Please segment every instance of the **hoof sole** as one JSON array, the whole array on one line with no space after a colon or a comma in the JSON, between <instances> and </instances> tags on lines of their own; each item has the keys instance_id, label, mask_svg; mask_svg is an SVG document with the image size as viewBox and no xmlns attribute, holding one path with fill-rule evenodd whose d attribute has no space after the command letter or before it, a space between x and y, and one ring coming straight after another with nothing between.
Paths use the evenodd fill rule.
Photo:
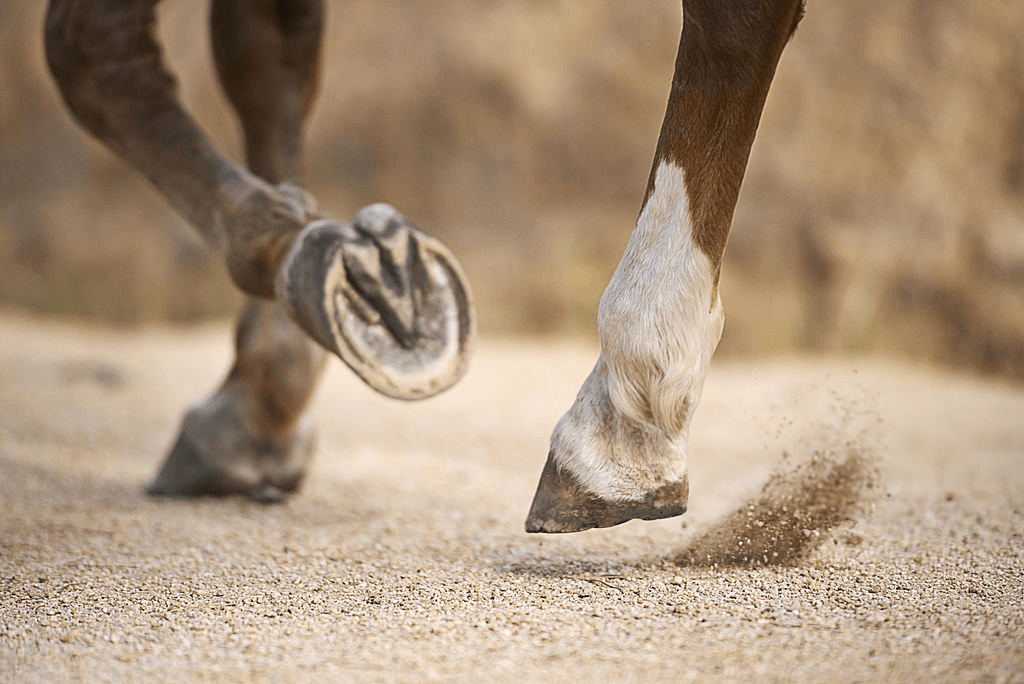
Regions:
<instances>
[{"instance_id":1,"label":"hoof sole","mask_svg":"<svg viewBox=\"0 0 1024 684\"><path fill-rule=\"evenodd\" d=\"M277 293L295 322L314 339L341 358L366 384L388 396L407 400L428 398L449 388L465 374L475 335L475 313L467 280L458 262L443 244L423 233L387 204L367 207L350 223L327 220L313 222L298 236L278 276Z\"/></svg>"}]
</instances>

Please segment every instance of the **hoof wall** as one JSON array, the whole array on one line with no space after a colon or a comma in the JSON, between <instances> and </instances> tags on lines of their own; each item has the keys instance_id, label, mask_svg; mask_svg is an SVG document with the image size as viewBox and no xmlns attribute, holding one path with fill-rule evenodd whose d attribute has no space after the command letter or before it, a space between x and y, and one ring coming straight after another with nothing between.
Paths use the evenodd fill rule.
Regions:
<instances>
[{"instance_id":1,"label":"hoof wall","mask_svg":"<svg viewBox=\"0 0 1024 684\"><path fill-rule=\"evenodd\" d=\"M558 467L549 454L525 526L526 533L566 533L613 526L635 519L651 520L677 516L685 513L688 494L688 480L666 484L637 501L611 501L600 498L584 489L572 474Z\"/></svg>"},{"instance_id":2,"label":"hoof wall","mask_svg":"<svg viewBox=\"0 0 1024 684\"><path fill-rule=\"evenodd\" d=\"M191 498L213 496L244 496L261 503L280 503L291 493L297 490L302 478L302 472L293 470L287 475L277 472L268 477L260 473L243 459L237 458L229 464L220 464L204 456L203 451L190 439L186 430L189 421L186 417L186 424L155 478L145 488L146 495L179 498Z\"/></svg>"},{"instance_id":3,"label":"hoof wall","mask_svg":"<svg viewBox=\"0 0 1024 684\"><path fill-rule=\"evenodd\" d=\"M189 497L241 494L247 490L242 483L231 477L223 471L208 464L183 431L168 455L154 480L144 490L150 496Z\"/></svg>"}]
</instances>

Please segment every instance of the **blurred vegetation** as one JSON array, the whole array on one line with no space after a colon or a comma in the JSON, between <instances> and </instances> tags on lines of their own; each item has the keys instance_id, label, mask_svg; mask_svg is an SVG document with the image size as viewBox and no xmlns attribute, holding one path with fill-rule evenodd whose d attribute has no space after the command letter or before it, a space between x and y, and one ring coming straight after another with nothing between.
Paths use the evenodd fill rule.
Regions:
<instances>
[{"instance_id":1,"label":"blurred vegetation","mask_svg":"<svg viewBox=\"0 0 1024 684\"><path fill-rule=\"evenodd\" d=\"M791 350L895 352L1024 379L1024 4L1010 0L865 0L849 3L810 1L806 20L784 56L765 112L735 220L723 281L727 326L721 353L764 354ZM679 32L679 3L662 0L406 2L402 0L349 0L330 3L322 90L308 133L308 185L331 214L346 218L367 203L386 199L449 245L463 261L475 290L484 333L594 333L598 297L617 263L639 208L665 104ZM0 303L51 313L76 314L127 323L157 320L185 321L233 312L240 301L218 262L145 181L71 123L42 64L41 1L6 0L0 5ZM216 83L199 3L165 2L159 27L184 100L218 144L237 160L241 156L237 125Z\"/></svg>"}]
</instances>

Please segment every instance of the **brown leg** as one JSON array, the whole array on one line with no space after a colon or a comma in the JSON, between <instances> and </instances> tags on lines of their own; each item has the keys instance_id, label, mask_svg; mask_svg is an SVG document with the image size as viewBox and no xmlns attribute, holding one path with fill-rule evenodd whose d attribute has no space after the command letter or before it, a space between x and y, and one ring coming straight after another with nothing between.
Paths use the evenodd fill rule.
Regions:
<instances>
[{"instance_id":1,"label":"brown leg","mask_svg":"<svg viewBox=\"0 0 1024 684\"><path fill-rule=\"evenodd\" d=\"M320 3L303 0L224 0L214 5L212 19L218 66L231 98L244 121L251 173L225 159L176 100L174 79L164 67L154 32L156 0L49 0L45 31L46 58L67 106L82 125L148 177L178 211L222 252L235 284L248 293L281 301L292 319L312 338L338 355L368 384L387 395L408 399L426 398L452 385L465 371L473 334L473 306L461 269L449 251L387 205L372 205L350 222L319 219L313 198L289 183L273 186L256 173L275 182L293 180L300 174L301 121L313 98L320 31Z\"/></svg>"},{"instance_id":2,"label":"brown leg","mask_svg":"<svg viewBox=\"0 0 1024 684\"><path fill-rule=\"evenodd\" d=\"M326 362L326 354L297 330L278 303L252 298L245 305L236 328L236 361L223 385L212 397L193 406L186 415L176 442L157 476L147 488L149 494L177 496L244 494L260 500L275 501L299 486L314 447L313 425L304 413Z\"/></svg>"},{"instance_id":3,"label":"brown leg","mask_svg":"<svg viewBox=\"0 0 1024 684\"><path fill-rule=\"evenodd\" d=\"M245 494L263 500L276 500L299 486L314 447L312 422L302 417L324 367L327 355L290 321L281 303L249 298L236 326L236 361L226 381L213 397L194 406L186 415L179 435L159 474L146 491L161 495ZM302 174L302 128L315 92L320 29L321 5L317 0L286 3L263 0L217 0L212 5L211 24L215 58L222 84L238 114L245 134L248 166L256 175L275 185L286 181L298 187Z\"/></svg>"},{"instance_id":4,"label":"brown leg","mask_svg":"<svg viewBox=\"0 0 1024 684\"><path fill-rule=\"evenodd\" d=\"M298 233L312 217L300 196L280 191L224 158L177 101L174 77L163 66L161 51L154 37L156 0L51 0L46 18L45 39L48 63L69 109L85 128L148 177L180 214L192 223L209 243L222 250L235 281L244 291L272 298L276 271Z\"/></svg>"},{"instance_id":5,"label":"brown leg","mask_svg":"<svg viewBox=\"0 0 1024 684\"><path fill-rule=\"evenodd\" d=\"M302 145L303 123L310 110L318 88L319 58L323 18L322 0L214 0L211 7L210 23L216 66L223 87L241 119L244 129L248 167L256 174L274 184L285 182L298 184L302 179Z\"/></svg>"}]
</instances>

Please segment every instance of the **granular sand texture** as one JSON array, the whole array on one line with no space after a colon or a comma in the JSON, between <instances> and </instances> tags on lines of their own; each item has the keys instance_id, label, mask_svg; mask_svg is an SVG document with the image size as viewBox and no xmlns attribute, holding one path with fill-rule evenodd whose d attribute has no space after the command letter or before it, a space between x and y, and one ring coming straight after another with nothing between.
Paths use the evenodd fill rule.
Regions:
<instances>
[{"instance_id":1,"label":"granular sand texture","mask_svg":"<svg viewBox=\"0 0 1024 684\"><path fill-rule=\"evenodd\" d=\"M525 535L522 526L555 424L591 368L597 349L580 343L484 340L463 383L432 401L411 404L379 398L334 362L313 404L321 444L302 492L280 506L233 499L190 501L150 499L141 492L171 444L186 405L213 391L229 366L232 339L226 326L111 332L0 315L0 681L465 682L709 682L1024 682L1024 393L1018 388L908 366L874 361L800 360L714 364L688 445L692 493L686 516L570 535Z\"/></svg>"}]
</instances>

